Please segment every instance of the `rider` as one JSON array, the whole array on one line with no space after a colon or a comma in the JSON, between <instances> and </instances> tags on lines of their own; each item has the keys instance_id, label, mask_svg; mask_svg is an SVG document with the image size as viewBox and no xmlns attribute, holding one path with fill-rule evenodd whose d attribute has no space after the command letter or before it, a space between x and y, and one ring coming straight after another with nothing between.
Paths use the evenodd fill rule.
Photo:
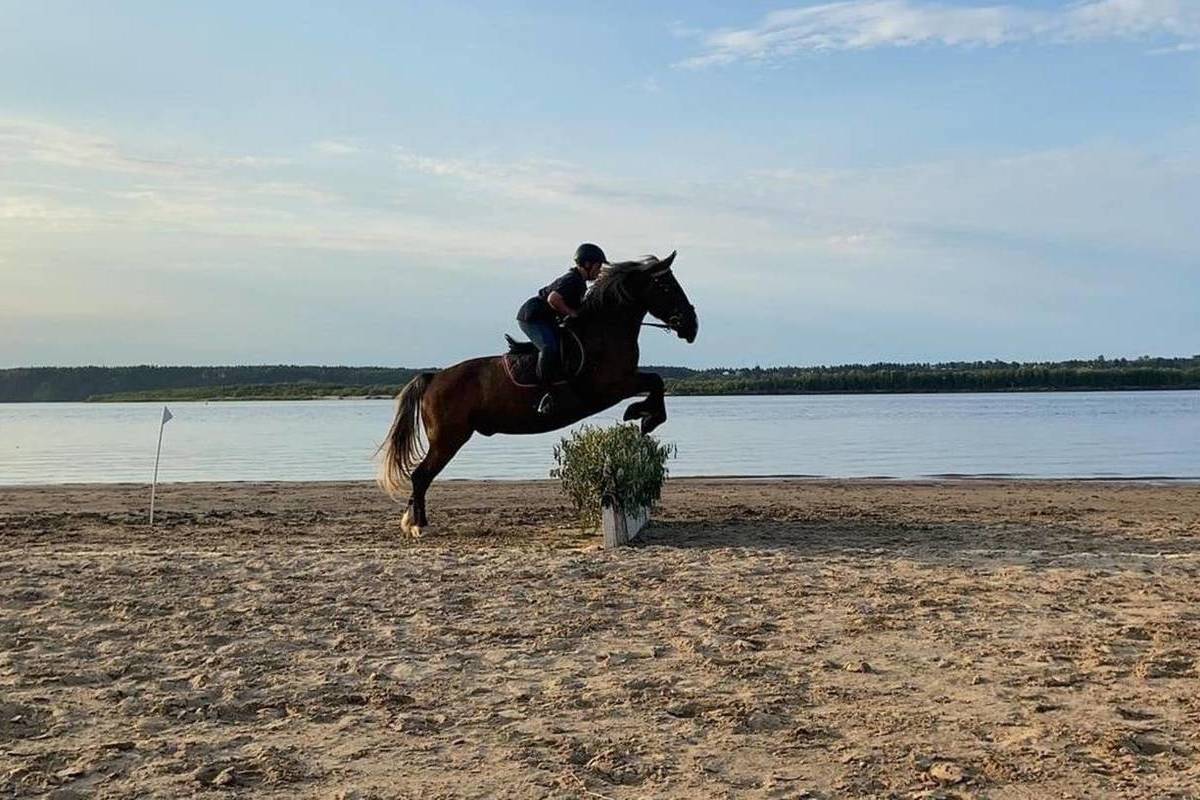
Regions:
<instances>
[{"instance_id":1,"label":"rider","mask_svg":"<svg viewBox=\"0 0 1200 800\"><path fill-rule=\"evenodd\" d=\"M554 412L554 398L550 387L561 371L559 321L576 316L587 288L587 282L596 280L607 260L601 248L594 244L584 242L575 251L575 266L543 288L520 307L517 316L519 326L539 351L537 366L538 379L545 391L537 406L537 412L546 416Z\"/></svg>"}]
</instances>

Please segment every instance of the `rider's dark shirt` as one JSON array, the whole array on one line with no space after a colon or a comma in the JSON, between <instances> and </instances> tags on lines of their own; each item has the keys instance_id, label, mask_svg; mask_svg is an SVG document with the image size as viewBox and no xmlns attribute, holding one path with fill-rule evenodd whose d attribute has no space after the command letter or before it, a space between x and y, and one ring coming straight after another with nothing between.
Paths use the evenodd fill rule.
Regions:
<instances>
[{"instance_id":1,"label":"rider's dark shirt","mask_svg":"<svg viewBox=\"0 0 1200 800\"><path fill-rule=\"evenodd\" d=\"M517 320L529 322L555 322L558 313L546 302L551 292L558 292L570 307L576 309L580 306L587 289L586 279L574 268L540 289L536 296L530 298L521 307L517 316Z\"/></svg>"}]
</instances>

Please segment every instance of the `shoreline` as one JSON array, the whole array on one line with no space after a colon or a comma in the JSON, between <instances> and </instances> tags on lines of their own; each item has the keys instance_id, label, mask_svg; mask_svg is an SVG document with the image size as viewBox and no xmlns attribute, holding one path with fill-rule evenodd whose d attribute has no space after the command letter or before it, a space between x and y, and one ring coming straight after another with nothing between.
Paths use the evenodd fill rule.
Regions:
<instances>
[{"instance_id":1,"label":"shoreline","mask_svg":"<svg viewBox=\"0 0 1200 800\"><path fill-rule=\"evenodd\" d=\"M925 395L1002 394L1100 393L1200 391L1200 384L1185 385L1094 387L1011 387L990 389L898 390L888 389L853 391L838 390L713 392L665 391L665 397L783 397L798 396ZM167 395L131 399L100 396L79 401L10 401L15 403L30 402L80 402L92 404L121 403L200 402L274 402L381 400L395 400L395 394L373 394L369 395L339 395L251 396L174 397Z\"/></svg>"},{"instance_id":2,"label":"shoreline","mask_svg":"<svg viewBox=\"0 0 1200 800\"><path fill-rule=\"evenodd\" d=\"M1104 387L1084 386L1056 386L943 389L876 389L868 390L742 391L710 392L667 390L664 396L672 398L776 397L835 397L904 395L929 396L945 395L1074 394L1112 394L1166 392L1200 392L1200 383L1150 386L1136 385ZM12 399L0 401L0 405L41 405L74 404L101 405L153 403L190 403L291 402L371 401L394 400L396 394L317 394L240 396L234 395L202 396L195 397L160 394L161 395L131 397L103 395L67 400Z\"/></svg>"},{"instance_id":3,"label":"shoreline","mask_svg":"<svg viewBox=\"0 0 1200 800\"><path fill-rule=\"evenodd\" d=\"M989 473L974 474L952 473L899 477L880 475L841 477L795 473L756 475L721 474L715 475L681 475L668 478L667 485L682 483L724 483L739 484L761 482L770 484L843 485L867 488L873 486L936 486L1006 484L1025 485L1115 484L1181 486L1200 484L1200 476L1141 475L1135 476L1054 476L1044 477ZM294 480L216 480L158 481L158 488L219 487L250 489L258 487L288 487L300 489L307 487L377 487L374 479ZM0 483L0 491L39 491L93 489L122 490L148 488L151 482L113 481L74 481L57 483ZM558 486L558 480L550 478L477 478L439 477L433 485L518 487L522 485L541 486Z\"/></svg>"}]
</instances>

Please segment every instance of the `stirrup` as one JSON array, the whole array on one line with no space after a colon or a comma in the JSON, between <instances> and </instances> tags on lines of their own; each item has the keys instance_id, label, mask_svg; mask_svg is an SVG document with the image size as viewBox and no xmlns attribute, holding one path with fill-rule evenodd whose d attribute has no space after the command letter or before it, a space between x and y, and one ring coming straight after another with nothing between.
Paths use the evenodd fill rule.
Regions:
<instances>
[{"instance_id":1,"label":"stirrup","mask_svg":"<svg viewBox=\"0 0 1200 800\"><path fill-rule=\"evenodd\" d=\"M546 416L553 414L555 409L555 402L552 393L546 392L542 397L539 402L536 409L539 414Z\"/></svg>"}]
</instances>

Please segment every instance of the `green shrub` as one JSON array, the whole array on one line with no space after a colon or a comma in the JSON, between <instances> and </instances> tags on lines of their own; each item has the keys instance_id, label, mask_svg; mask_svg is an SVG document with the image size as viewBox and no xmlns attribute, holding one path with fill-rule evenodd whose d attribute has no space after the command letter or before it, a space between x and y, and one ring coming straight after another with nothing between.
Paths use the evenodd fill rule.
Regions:
<instances>
[{"instance_id":1,"label":"green shrub","mask_svg":"<svg viewBox=\"0 0 1200 800\"><path fill-rule=\"evenodd\" d=\"M674 444L661 444L655 438L642 434L635 424L619 424L608 428L600 428L586 425L564 438L554 447L554 456L557 466L551 470L550 477L558 479L584 526L596 526L599 522L603 498L609 496L624 509L652 506L660 498L662 488L668 473L666 462L677 453Z\"/></svg>"}]
</instances>

